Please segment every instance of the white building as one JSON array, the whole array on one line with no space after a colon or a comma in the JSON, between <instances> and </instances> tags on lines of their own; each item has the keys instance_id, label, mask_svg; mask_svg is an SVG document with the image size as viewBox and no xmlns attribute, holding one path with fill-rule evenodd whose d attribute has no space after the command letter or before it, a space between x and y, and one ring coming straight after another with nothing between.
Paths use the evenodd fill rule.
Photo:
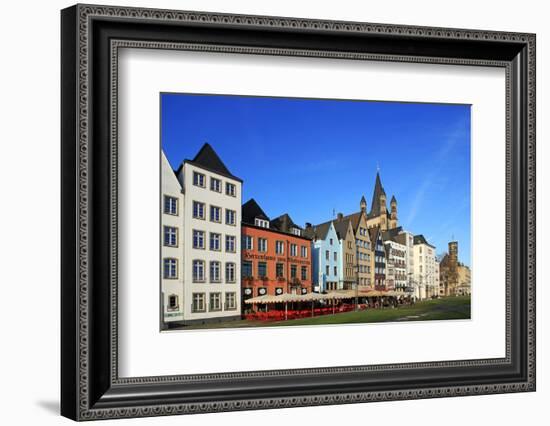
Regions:
<instances>
[{"instance_id":1,"label":"white building","mask_svg":"<svg viewBox=\"0 0 550 426\"><path fill-rule=\"evenodd\" d=\"M178 179L183 188L185 201L183 210L184 230L184 260L183 265L185 306L184 311L184 322L190 324L197 322L202 323L208 320L236 318L240 318L241 306L240 276L241 258L241 230L242 180L231 174L227 168L209 144L205 144L193 160L185 160L177 172Z\"/></svg>"},{"instance_id":2,"label":"white building","mask_svg":"<svg viewBox=\"0 0 550 426\"><path fill-rule=\"evenodd\" d=\"M408 286L407 267L408 262L407 247L399 242L392 240L387 240L385 243L387 263L388 265L386 271L386 286L390 289L398 291L405 291Z\"/></svg>"},{"instance_id":3,"label":"white building","mask_svg":"<svg viewBox=\"0 0 550 426\"><path fill-rule=\"evenodd\" d=\"M181 186L163 151L161 158L161 177L162 181L161 204L161 229L160 233L161 255L161 292L162 318L165 323L183 320L183 310L184 304L182 263L183 259L183 217L184 201Z\"/></svg>"},{"instance_id":4,"label":"white building","mask_svg":"<svg viewBox=\"0 0 550 426\"><path fill-rule=\"evenodd\" d=\"M416 295L420 300L433 297L437 297L439 294L439 280L436 281L436 261L435 246L428 243L423 235L416 235L414 238L414 280L416 284L417 291Z\"/></svg>"},{"instance_id":5,"label":"white building","mask_svg":"<svg viewBox=\"0 0 550 426\"><path fill-rule=\"evenodd\" d=\"M169 304L175 288L179 286L178 301L178 316L165 316L165 327L169 327L171 322L178 321L178 325L188 325L240 318L241 302L240 272L241 268L241 205L242 181L230 172L209 144L204 144L193 160L185 160L175 174L182 196L179 202L177 214L173 214L172 224L179 223L177 251L172 247L162 250L163 293ZM170 187L175 187L168 166L163 168L162 191L173 193ZM163 223L168 220L163 213Z\"/></svg>"}]
</instances>

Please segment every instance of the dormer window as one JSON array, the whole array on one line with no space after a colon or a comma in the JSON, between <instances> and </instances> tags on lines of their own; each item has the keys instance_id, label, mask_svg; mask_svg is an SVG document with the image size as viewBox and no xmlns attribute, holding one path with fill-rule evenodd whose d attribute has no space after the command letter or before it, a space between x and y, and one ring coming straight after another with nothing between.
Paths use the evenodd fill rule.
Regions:
<instances>
[{"instance_id":1,"label":"dormer window","mask_svg":"<svg viewBox=\"0 0 550 426\"><path fill-rule=\"evenodd\" d=\"M269 228L269 221L257 218L255 218L255 225L259 227L265 228Z\"/></svg>"},{"instance_id":2,"label":"dormer window","mask_svg":"<svg viewBox=\"0 0 550 426\"><path fill-rule=\"evenodd\" d=\"M298 236L301 236L301 230L298 228L294 227L292 228L291 229L291 233Z\"/></svg>"}]
</instances>

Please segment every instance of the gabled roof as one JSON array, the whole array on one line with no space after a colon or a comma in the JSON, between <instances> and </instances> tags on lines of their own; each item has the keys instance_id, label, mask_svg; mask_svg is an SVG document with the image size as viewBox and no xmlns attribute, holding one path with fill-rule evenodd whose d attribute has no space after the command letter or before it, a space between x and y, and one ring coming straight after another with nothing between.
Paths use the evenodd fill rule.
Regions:
<instances>
[{"instance_id":1,"label":"gabled roof","mask_svg":"<svg viewBox=\"0 0 550 426\"><path fill-rule=\"evenodd\" d=\"M302 230L303 228L295 224L287 213L286 213L270 221L270 227L283 232L291 233L291 228L297 228Z\"/></svg>"},{"instance_id":2,"label":"gabled roof","mask_svg":"<svg viewBox=\"0 0 550 426\"><path fill-rule=\"evenodd\" d=\"M208 171L213 172L226 177L242 182L242 179L239 178L232 174L209 143L205 143L193 159L193 160L185 159L184 163L188 163L202 168ZM183 163L178 170L179 171L183 165Z\"/></svg>"},{"instance_id":3,"label":"gabled roof","mask_svg":"<svg viewBox=\"0 0 550 426\"><path fill-rule=\"evenodd\" d=\"M375 184L371 206L371 210L368 216L373 217L379 216L381 212L380 197L382 195L386 195L383 187L381 183L379 172L377 172L376 177Z\"/></svg>"},{"instance_id":4,"label":"gabled roof","mask_svg":"<svg viewBox=\"0 0 550 426\"><path fill-rule=\"evenodd\" d=\"M372 244L375 244L378 238L378 236L380 233L380 229L378 226L374 226L376 227L373 227L368 230L370 239Z\"/></svg>"},{"instance_id":5,"label":"gabled roof","mask_svg":"<svg viewBox=\"0 0 550 426\"><path fill-rule=\"evenodd\" d=\"M402 227L397 227L395 228L389 229L385 231L382 231L382 239L385 241L392 241L400 243L400 241L397 241L397 237L402 230Z\"/></svg>"},{"instance_id":6,"label":"gabled roof","mask_svg":"<svg viewBox=\"0 0 550 426\"><path fill-rule=\"evenodd\" d=\"M318 225L314 225L310 227L307 227L304 231L304 235L309 238L314 239L314 238L323 240L326 239L329 230L332 223L332 221L330 221Z\"/></svg>"},{"instance_id":7,"label":"gabled roof","mask_svg":"<svg viewBox=\"0 0 550 426\"><path fill-rule=\"evenodd\" d=\"M350 220L348 219L343 218L339 220L338 219L333 221L333 224L339 239L344 239L346 238L348 229L350 225Z\"/></svg>"},{"instance_id":8,"label":"gabled roof","mask_svg":"<svg viewBox=\"0 0 550 426\"><path fill-rule=\"evenodd\" d=\"M255 224L255 220L256 218L264 220L269 221L269 217L265 213L254 199L252 198L242 205L242 223Z\"/></svg>"},{"instance_id":9,"label":"gabled roof","mask_svg":"<svg viewBox=\"0 0 550 426\"><path fill-rule=\"evenodd\" d=\"M350 221L354 232L356 232L359 225L362 212L357 212L343 217L344 220L348 220Z\"/></svg>"},{"instance_id":10,"label":"gabled roof","mask_svg":"<svg viewBox=\"0 0 550 426\"><path fill-rule=\"evenodd\" d=\"M434 246L427 242L427 241L423 235L421 234L417 235L416 234L413 238L413 241L414 245L423 244L427 245L433 248L435 248L435 246Z\"/></svg>"}]
</instances>

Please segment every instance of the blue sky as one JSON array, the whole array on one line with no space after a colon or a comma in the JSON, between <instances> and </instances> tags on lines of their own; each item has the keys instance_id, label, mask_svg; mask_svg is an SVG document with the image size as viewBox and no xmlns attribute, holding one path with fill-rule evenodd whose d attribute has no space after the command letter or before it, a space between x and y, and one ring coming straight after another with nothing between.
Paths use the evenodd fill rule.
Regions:
<instances>
[{"instance_id":1,"label":"blue sky","mask_svg":"<svg viewBox=\"0 0 550 426\"><path fill-rule=\"evenodd\" d=\"M243 179L243 202L254 197L271 218L286 212L302 227L305 222L318 223L333 219L333 212L348 214L359 210L359 199L364 194L370 210L376 173L378 168L388 201L394 194L397 200L399 224L416 234L423 234L441 253L447 250L447 243L454 237L459 243L459 259L470 265L470 105L460 105L253 97L209 95L161 94L161 132L162 146L173 168L177 168L184 159L192 159L205 142L210 143L232 173Z\"/></svg>"}]
</instances>

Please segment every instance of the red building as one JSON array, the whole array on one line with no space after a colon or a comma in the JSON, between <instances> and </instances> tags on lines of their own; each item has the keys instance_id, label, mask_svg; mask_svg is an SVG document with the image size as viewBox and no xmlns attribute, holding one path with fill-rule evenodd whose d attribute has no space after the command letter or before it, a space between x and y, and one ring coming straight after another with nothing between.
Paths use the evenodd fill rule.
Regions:
<instances>
[{"instance_id":1,"label":"red building","mask_svg":"<svg viewBox=\"0 0 550 426\"><path fill-rule=\"evenodd\" d=\"M242 206L242 242L241 251L242 255L241 280L243 299L269 294L274 295L285 293L305 294L312 291L311 271L311 240L301 235L303 230L294 224L287 214L271 221L253 198Z\"/></svg>"}]
</instances>

